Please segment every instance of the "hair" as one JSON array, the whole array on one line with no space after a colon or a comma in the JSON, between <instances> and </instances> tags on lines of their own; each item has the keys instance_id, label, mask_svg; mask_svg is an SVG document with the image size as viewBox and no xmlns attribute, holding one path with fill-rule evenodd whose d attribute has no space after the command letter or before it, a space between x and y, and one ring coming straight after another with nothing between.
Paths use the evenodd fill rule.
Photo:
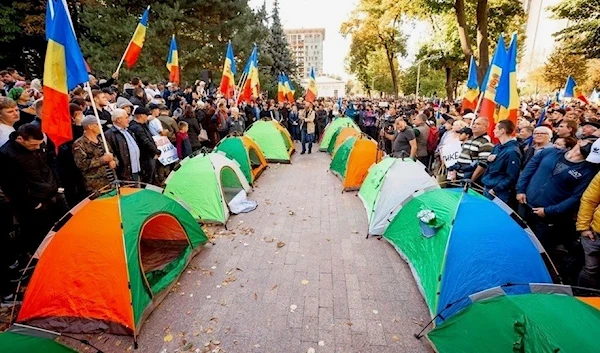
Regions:
<instances>
[{"instance_id":1,"label":"hair","mask_svg":"<svg viewBox=\"0 0 600 353\"><path fill-rule=\"evenodd\" d=\"M0 71L0 76L10 75L10 74L7 70L4 70Z\"/></svg>"},{"instance_id":2,"label":"hair","mask_svg":"<svg viewBox=\"0 0 600 353\"><path fill-rule=\"evenodd\" d=\"M448 118L446 119L444 118L445 121L451 125L453 125L455 121L453 118Z\"/></svg>"},{"instance_id":3,"label":"hair","mask_svg":"<svg viewBox=\"0 0 600 353\"><path fill-rule=\"evenodd\" d=\"M180 130L184 128L188 127L188 123L184 121L179 121L178 123L178 127Z\"/></svg>"},{"instance_id":4,"label":"hair","mask_svg":"<svg viewBox=\"0 0 600 353\"><path fill-rule=\"evenodd\" d=\"M577 138L576 138L572 136L568 136L568 137L561 138L565 141L565 147L568 149L570 149L574 147L578 142Z\"/></svg>"},{"instance_id":5,"label":"hair","mask_svg":"<svg viewBox=\"0 0 600 353\"><path fill-rule=\"evenodd\" d=\"M235 113L239 113L239 109L236 107L231 107L230 111L232 114Z\"/></svg>"},{"instance_id":6,"label":"hair","mask_svg":"<svg viewBox=\"0 0 600 353\"><path fill-rule=\"evenodd\" d=\"M0 110L16 107L17 105L17 104L13 99L6 97L0 96Z\"/></svg>"},{"instance_id":7,"label":"hair","mask_svg":"<svg viewBox=\"0 0 600 353\"><path fill-rule=\"evenodd\" d=\"M70 116L73 117L74 117L75 113L79 111L83 111L83 109L79 105L74 103L70 103L69 106Z\"/></svg>"},{"instance_id":8,"label":"hair","mask_svg":"<svg viewBox=\"0 0 600 353\"><path fill-rule=\"evenodd\" d=\"M571 136L575 136L575 135L577 132L579 125L574 121L570 121L572 120L566 121L564 120L559 123L561 124L566 124L567 126L567 128L571 129Z\"/></svg>"},{"instance_id":9,"label":"hair","mask_svg":"<svg viewBox=\"0 0 600 353\"><path fill-rule=\"evenodd\" d=\"M139 77L133 77L131 80L131 84L135 86L139 85L140 81Z\"/></svg>"},{"instance_id":10,"label":"hair","mask_svg":"<svg viewBox=\"0 0 600 353\"><path fill-rule=\"evenodd\" d=\"M76 87L76 88L72 90L72 95L79 96L83 95L85 92L85 90L84 89L80 87Z\"/></svg>"},{"instance_id":11,"label":"hair","mask_svg":"<svg viewBox=\"0 0 600 353\"><path fill-rule=\"evenodd\" d=\"M128 115L126 111L124 109L116 108L118 109L114 109L111 113L111 119L113 122L115 121L123 115Z\"/></svg>"},{"instance_id":12,"label":"hair","mask_svg":"<svg viewBox=\"0 0 600 353\"><path fill-rule=\"evenodd\" d=\"M503 129L508 135L512 135L515 130L515 124L510 120L507 119L499 121L497 125L498 129Z\"/></svg>"},{"instance_id":13,"label":"hair","mask_svg":"<svg viewBox=\"0 0 600 353\"><path fill-rule=\"evenodd\" d=\"M195 118L195 115L193 107L191 105L187 105L185 108L184 112L182 116L186 119L190 119Z\"/></svg>"},{"instance_id":14,"label":"hair","mask_svg":"<svg viewBox=\"0 0 600 353\"><path fill-rule=\"evenodd\" d=\"M545 126L539 126L534 129L534 134L537 130L537 132L544 133L548 135L550 139L552 138L553 134L552 130L549 127Z\"/></svg>"},{"instance_id":15,"label":"hair","mask_svg":"<svg viewBox=\"0 0 600 353\"><path fill-rule=\"evenodd\" d=\"M534 128L533 126L526 126L522 128L521 129L521 130L525 130L529 131L530 134L533 134Z\"/></svg>"},{"instance_id":16,"label":"hair","mask_svg":"<svg viewBox=\"0 0 600 353\"><path fill-rule=\"evenodd\" d=\"M114 90L110 87L103 87L101 91L106 94L109 94L110 95L114 93Z\"/></svg>"},{"instance_id":17,"label":"hair","mask_svg":"<svg viewBox=\"0 0 600 353\"><path fill-rule=\"evenodd\" d=\"M93 91L92 89L92 97L95 98L101 94L105 94L104 93L103 91L98 89L94 89Z\"/></svg>"},{"instance_id":18,"label":"hair","mask_svg":"<svg viewBox=\"0 0 600 353\"><path fill-rule=\"evenodd\" d=\"M87 106L87 103L85 99L78 97L76 98L71 99L70 103L76 104L83 107L83 106Z\"/></svg>"},{"instance_id":19,"label":"hair","mask_svg":"<svg viewBox=\"0 0 600 353\"><path fill-rule=\"evenodd\" d=\"M451 118L447 120L449 121L453 121L453 124L451 125L458 124L460 127L460 129L470 126L467 123L462 120L458 120L454 121L455 120Z\"/></svg>"},{"instance_id":20,"label":"hair","mask_svg":"<svg viewBox=\"0 0 600 353\"><path fill-rule=\"evenodd\" d=\"M41 128L36 125L29 123L22 125L18 128L16 132L18 137L19 136L21 137L25 140L42 140L44 139L44 135L41 129Z\"/></svg>"},{"instance_id":21,"label":"hair","mask_svg":"<svg viewBox=\"0 0 600 353\"><path fill-rule=\"evenodd\" d=\"M144 89L143 89L140 87L136 87L134 90L134 96L142 95L142 97L145 93Z\"/></svg>"}]
</instances>

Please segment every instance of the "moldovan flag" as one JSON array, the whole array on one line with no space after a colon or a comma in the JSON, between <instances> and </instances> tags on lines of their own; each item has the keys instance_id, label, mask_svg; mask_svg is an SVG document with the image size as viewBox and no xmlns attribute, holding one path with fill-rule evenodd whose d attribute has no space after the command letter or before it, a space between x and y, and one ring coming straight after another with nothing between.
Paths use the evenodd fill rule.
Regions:
<instances>
[{"instance_id":1,"label":"moldovan flag","mask_svg":"<svg viewBox=\"0 0 600 353\"><path fill-rule=\"evenodd\" d=\"M585 104L589 104L589 103L587 99L584 95L582 91L578 88L577 84L574 79L570 75L567 80L567 81L564 92L564 97L567 98L573 97L578 99L585 103Z\"/></svg>"},{"instance_id":2,"label":"moldovan flag","mask_svg":"<svg viewBox=\"0 0 600 353\"><path fill-rule=\"evenodd\" d=\"M287 94L285 85L284 80L284 76L283 74L279 74L278 77L278 102L285 102Z\"/></svg>"},{"instance_id":3,"label":"moldovan flag","mask_svg":"<svg viewBox=\"0 0 600 353\"><path fill-rule=\"evenodd\" d=\"M260 85L258 71L258 59L257 48L255 45L249 58L244 71L245 79L242 85L242 91L239 98L239 101L243 101L250 102L252 98L258 97L260 92Z\"/></svg>"},{"instance_id":4,"label":"moldovan flag","mask_svg":"<svg viewBox=\"0 0 600 353\"><path fill-rule=\"evenodd\" d=\"M46 35L48 39L46 56L44 65L43 86L44 101L42 112L42 131L54 142L57 147L68 141L72 140L71 120L69 110L69 91L81 83L88 82L88 75L85 62L74 32L67 9L62 1L49 0L52 4L53 17L47 17L46 27L49 31Z\"/></svg>"},{"instance_id":5,"label":"moldovan flag","mask_svg":"<svg viewBox=\"0 0 600 353\"><path fill-rule=\"evenodd\" d=\"M170 73L169 77L169 81L178 84L180 80L180 73L178 59L178 52L175 37L175 35L173 34L171 42L166 66Z\"/></svg>"},{"instance_id":6,"label":"moldovan flag","mask_svg":"<svg viewBox=\"0 0 600 353\"><path fill-rule=\"evenodd\" d=\"M222 77L219 90L224 96L224 97L228 99L233 97L235 89L235 81L234 76L236 73L236 68L231 41L229 41L227 49L226 56L224 64Z\"/></svg>"},{"instance_id":7,"label":"moldovan flag","mask_svg":"<svg viewBox=\"0 0 600 353\"><path fill-rule=\"evenodd\" d=\"M493 125L502 120L509 119L516 125L517 121L517 112L519 108L519 101L517 85L517 75L516 71L517 63L517 34L514 32L508 51L508 55L506 64L503 68L499 85L497 89L496 100L499 106L499 111L495 118Z\"/></svg>"},{"instance_id":8,"label":"moldovan flag","mask_svg":"<svg viewBox=\"0 0 600 353\"><path fill-rule=\"evenodd\" d=\"M463 111L466 109L470 109L474 111L476 109L480 92L477 77L477 68L474 56L471 56L468 78L466 86L468 90L466 92L462 102L462 107Z\"/></svg>"},{"instance_id":9,"label":"moldovan flag","mask_svg":"<svg viewBox=\"0 0 600 353\"><path fill-rule=\"evenodd\" d=\"M314 67L311 67L311 69L309 78L308 87L305 96L305 100L309 102L313 102L317 97L318 94L316 84L316 80L315 76Z\"/></svg>"},{"instance_id":10,"label":"moldovan flag","mask_svg":"<svg viewBox=\"0 0 600 353\"><path fill-rule=\"evenodd\" d=\"M292 83L286 75L284 73L284 84L286 88L287 98L288 102L292 103L294 100L295 88Z\"/></svg>"},{"instance_id":11,"label":"moldovan flag","mask_svg":"<svg viewBox=\"0 0 600 353\"><path fill-rule=\"evenodd\" d=\"M139 57L145 40L145 37L148 24L148 20L150 5L143 14L143 15L139 23L127 48L123 58L127 68L131 68L135 63Z\"/></svg>"},{"instance_id":12,"label":"moldovan flag","mask_svg":"<svg viewBox=\"0 0 600 353\"><path fill-rule=\"evenodd\" d=\"M503 70L507 70L507 64L508 54L506 50L505 43L502 35L500 35L495 52L484 81L483 90L483 96L480 111L478 116L488 118L490 125L490 130L488 130L488 134L493 138L493 129L495 125L495 118L497 114L496 108L497 100L497 92L501 79Z\"/></svg>"}]
</instances>

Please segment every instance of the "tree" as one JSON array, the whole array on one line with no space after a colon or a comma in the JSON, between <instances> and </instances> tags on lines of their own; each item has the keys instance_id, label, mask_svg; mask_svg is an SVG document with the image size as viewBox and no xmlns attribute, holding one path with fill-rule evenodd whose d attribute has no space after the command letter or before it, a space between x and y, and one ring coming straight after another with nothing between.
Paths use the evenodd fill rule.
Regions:
<instances>
[{"instance_id":1,"label":"tree","mask_svg":"<svg viewBox=\"0 0 600 353\"><path fill-rule=\"evenodd\" d=\"M390 74L389 64L384 50L380 49L371 54L367 68L368 75L371 79L370 84L371 89L380 92L393 95L398 92L399 86L394 86L394 83ZM394 70L398 83L401 81L399 66L397 60L394 60Z\"/></svg>"},{"instance_id":2,"label":"tree","mask_svg":"<svg viewBox=\"0 0 600 353\"><path fill-rule=\"evenodd\" d=\"M421 69L419 79L419 95L431 97L435 94L439 97L445 97L445 78L444 74L441 70L437 70L432 66L430 62L425 62L421 64ZM414 94L416 90L417 73L418 69L417 65L413 65L402 72L402 79L400 87L405 95Z\"/></svg>"},{"instance_id":3,"label":"tree","mask_svg":"<svg viewBox=\"0 0 600 353\"><path fill-rule=\"evenodd\" d=\"M278 1L274 0L273 9L271 17L270 33L268 37L265 50L271 57L273 61L271 68L271 76L276 77L282 72L286 73L289 77L295 75L296 71L296 66L291 54L281 22L279 15Z\"/></svg>"},{"instance_id":4,"label":"tree","mask_svg":"<svg viewBox=\"0 0 600 353\"><path fill-rule=\"evenodd\" d=\"M588 58L600 58L600 1L578 0L565 0L550 8L556 18L567 20L568 26L555 34L560 42L565 43L565 49L574 54L583 55Z\"/></svg>"},{"instance_id":5,"label":"tree","mask_svg":"<svg viewBox=\"0 0 600 353\"><path fill-rule=\"evenodd\" d=\"M552 53L545 64L543 77L548 84L554 89L559 89L564 87L568 76L573 76L576 82L583 83L587 77L587 61L583 55L571 54L569 50L564 47L557 47Z\"/></svg>"},{"instance_id":6,"label":"tree","mask_svg":"<svg viewBox=\"0 0 600 353\"><path fill-rule=\"evenodd\" d=\"M388 11L388 0L360 0L358 6L352 13L350 19L342 24L340 31L344 37L351 35L352 39L350 58L350 66L357 69L356 73L363 84L369 88L368 78L365 72L369 59L369 55L377 49L383 50L388 66L394 90L394 96L397 96L398 79L396 67L397 63L397 56L406 56L406 38L399 30L402 18L402 14L393 14Z\"/></svg>"}]
</instances>

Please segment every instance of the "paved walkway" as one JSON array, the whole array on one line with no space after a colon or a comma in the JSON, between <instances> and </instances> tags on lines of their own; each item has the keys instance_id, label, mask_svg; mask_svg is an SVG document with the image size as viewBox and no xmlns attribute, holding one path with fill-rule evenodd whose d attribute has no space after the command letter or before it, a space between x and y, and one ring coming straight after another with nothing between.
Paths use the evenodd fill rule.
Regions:
<instances>
[{"instance_id":1,"label":"paved walkway","mask_svg":"<svg viewBox=\"0 0 600 353\"><path fill-rule=\"evenodd\" d=\"M250 198L259 202L259 208L251 213L230 217L227 231L220 227L208 229L216 237L215 246L208 245L192 262L175 288L142 326L138 352L178 352L239 352L306 353L313 347L316 353L335 352L385 353L390 352L432 352L425 340L416 340L413 336L428 320L427 309L407 266L387 242L365 238L367 228L365 211L356 193L341 193L341 182L328 171L330 156L323 152L309 155L294 155L293 165L270 165L259 179ZM107 353L132 351L131 338L103 335L91 337L90 341Z\"/></svg>"}]
</instances>

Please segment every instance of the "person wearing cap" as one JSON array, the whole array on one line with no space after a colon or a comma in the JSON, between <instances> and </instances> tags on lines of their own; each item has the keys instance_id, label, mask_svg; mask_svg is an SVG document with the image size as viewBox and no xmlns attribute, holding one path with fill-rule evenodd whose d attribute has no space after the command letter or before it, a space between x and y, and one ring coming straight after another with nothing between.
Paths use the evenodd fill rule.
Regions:
<instances>
[{"instance_id":1,"label":"person wearing cap","mask_svg":"<svg viewBox=\"0 0 600 353\"><path fill-rule=\"evenodd\" d=\"M117 165L115 171L119 180L130 181L139 181L141 172L140 161L140 149L133 135L128 129L130 122L129 115L124 109L115 109L111 114L112 122L113 126L105 133L105 135L110 152L114 155Z\"/></svg>"},{"instance_id":2,"label":"person wearing cap","mask_svg":"<svg viewBox=\"0 0 600 353\"><path fill-rule=\"evenodd\" d=\"M553 111L551 116L549 119L551 123L553 128L557 128L559 125L563 120L566 113L565 109L559 108Z\"/></svg>"},{"instance_id":3,"label":"person wearing cap","mask_svg":"<svg viewBox=\"0 0 600 353\"><path fill-rule=\"evenodd\" d=\"M486 163L480 163L486 169L483 175L481 181L484 186L484 196L491 199L497 197L508 204L513 190L519 177L521 161L521 153L517 140L511 136L515 130L515 124L511 121L507 119L498 122L494 129L494 136L499 140L499 144L495 145Z\"/></svg>"},{"instance_id":4,"label":"person wearing cap","mask_svg":"<svg viewBox=\"0 0 600 353\"><path fill-rule=\"evenodd\" d=\"M99 189L109 184L114 180L114 175L112 171L117 168L117 162L113 155L105 151L103 145L102 141L99 137L101 128L95 116L88 115L83 118L81 125L84 130L84 134L74 142L72 147L74 160L84 178L87 193L90 194ZM105 124L105 121L100 121L100 124Z\"/></svg>"},{"instance_id":5,"label":"person wearing cap","mask_svg":"<svg viewBox=\"0 0 600 353\"><path fill-rule=\"evenodd\" d=\"M123 97L118 97L116 103L116 108L118 109L122 109L126 111L128 115L131 115L133 108L133 104L127 99Z\"/></svg>"},{"instance_id":6,"label":"person wearing cap","mask_svg":"<svg viewBox=\"0 0 600 353\"><path fill-rule=\"evenodd\" d=\"M462 116L462 120L466 122L468 126L471 126L472 121L476 118L476 115L474 113L470 112L470 113L465 114Z\"/></svg>"},{"instance_id":7,"label":"person wearing cap","mask_svg":"<svg viewBox=\"0 0 600 353\"><path fill-rule=\"evenodd\" d=\"M148 127L148 120L149 110L143 107L136 107L133 113L134 119L129 123L129 128L138 143L140 154L141 181L147 183L151 184L155 182L156 161L162 152L157 147L154 141L153 136Z\"/></svg>"},{"instance_id":8,"label":"person wearing cap","mask_svg":"<svg viewBox=\"0 0 600 353\"><path fill-rule=\"evenodd\" d=\"M595 132L599 130L600 128L600 122L594 121L586 121L581 124L581 138L587 138L593 136L594 136Z\"/></svg>"},{"instance_id":9,"label":"person wearing cap","mask_svg":"<svg viewBox=\"0 0 600 353\"><path fill-rule=\"evenodd\" d=\"M587 288L600 289L600 207L600 172L593 179L581 197L581 202L577 216L576 229L581 235L581 244L583 248L584 256L584 265L578 277L578 285ZM596 149L600 150L600 140L597 140L592 146L593 151ZM588 158L594 159L598 158L591 154Z\"/></svg>"},{"instance_id":10,"label":"person wearing cap","mask_svg":"<svg viewBox=\"0 0 600 353\"><path fill-rule=\"evenodd\" d=\"M534 155L530 162L526 165L519 178L516 189L519 206L519 213L531 228L544 247L552 254L557 245L571 240L565 238L574 232L574 217L578 209L581 197L586 188L599 169L600 157L600 149L592 149L593 141L587 139L581 141L567 152L554 148L547 148Z\"/></svg>"}]
</instances>

